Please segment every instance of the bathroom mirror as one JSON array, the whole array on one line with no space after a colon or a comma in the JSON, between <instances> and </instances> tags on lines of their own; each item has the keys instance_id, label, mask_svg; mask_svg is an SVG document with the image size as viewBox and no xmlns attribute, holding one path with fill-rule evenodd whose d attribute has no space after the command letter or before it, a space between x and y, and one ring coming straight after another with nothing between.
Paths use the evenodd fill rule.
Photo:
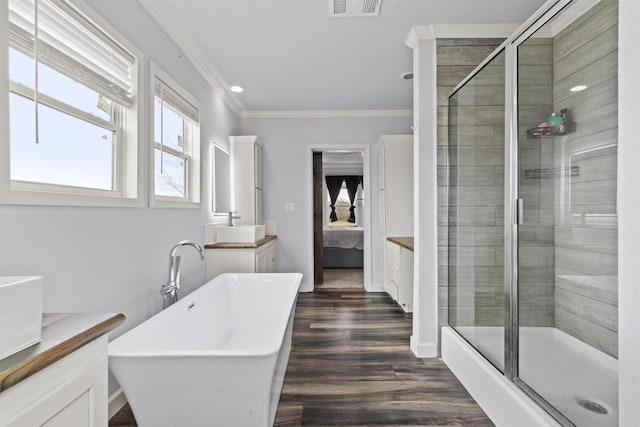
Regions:
<instances>
[{"instance_id":1,"label":"bathroom mirror","mask_svg":"<svg viewBox=\"0 0 640 427\"><path fill-rule=\"evenodd\" d=\"M224 148L214 142L212 151L213 179L212 209L215 214L226 214L231 211L231 179L230 156L229 152Z\"/></svg>"}]
</instances>

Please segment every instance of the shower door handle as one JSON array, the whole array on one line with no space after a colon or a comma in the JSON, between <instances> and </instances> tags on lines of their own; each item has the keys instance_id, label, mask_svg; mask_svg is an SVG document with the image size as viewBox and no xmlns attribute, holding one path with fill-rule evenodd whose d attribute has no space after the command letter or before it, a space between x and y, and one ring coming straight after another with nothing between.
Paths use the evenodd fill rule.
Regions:
<instances>
[{"instance_id":1,"label":"shower door handle","mask_svg":"<svg viewBox=\"0 0 640 427\"><path fill-rule=\"evenodd\" d=\"M519 198L520 199L516 199L516 224L521 226L524 222L524 211L523 213L524 208L523 199Z\"/></svg>"}]
</instances>

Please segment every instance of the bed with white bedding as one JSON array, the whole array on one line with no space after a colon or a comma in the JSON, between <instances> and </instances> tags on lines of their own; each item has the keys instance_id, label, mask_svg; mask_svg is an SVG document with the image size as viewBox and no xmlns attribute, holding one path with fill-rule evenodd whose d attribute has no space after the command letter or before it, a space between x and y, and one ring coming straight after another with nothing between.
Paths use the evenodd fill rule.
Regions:
<instances>
[{"instance_id":1,"label":"bed with white bedding","mask_svg":"<svg viewBox=\"0 0 640 427\"><path fill-rule=\"evenodd\" d=\"M323 244L324 248L323 265L324 268L363 268L364 228L354 226L330 225L323 228Z\"/></svg>"}]
</instances>

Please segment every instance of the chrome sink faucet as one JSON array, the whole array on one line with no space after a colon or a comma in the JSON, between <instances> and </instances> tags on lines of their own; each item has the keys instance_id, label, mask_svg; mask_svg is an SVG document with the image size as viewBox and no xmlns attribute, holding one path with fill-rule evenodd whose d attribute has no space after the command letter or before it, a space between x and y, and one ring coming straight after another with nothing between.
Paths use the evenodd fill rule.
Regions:
<instances>
[{"instance_id":1,"label":"chrome sink faucet","mask_svg":"<svg viewBox=\"0 0 640 427\"><path fill-rule=\"evenodd\" d=\"M184 240L174 246L170 253L170 262L169 281L161 287L161 294L163 297L163 309L164 309L178 301L177 291L180 287L180 256L175 256L178 249L184 246L193 246L200 254L201 259L204 260L204 249L198 244L192 241Z\"/></svg>"},{"instance_id":2,"label":"chrome sink faucet","mask_svg":"<svg viewBox=\"0 0 640 427\"><path fill-rule=\"evenodd\" d=\"M240 216L235 216L232 214L236 213L231 211L228 214L228 226L234 226L233 221L235 219L239 219L242 217Z\"/></svg>"}]
</instances>

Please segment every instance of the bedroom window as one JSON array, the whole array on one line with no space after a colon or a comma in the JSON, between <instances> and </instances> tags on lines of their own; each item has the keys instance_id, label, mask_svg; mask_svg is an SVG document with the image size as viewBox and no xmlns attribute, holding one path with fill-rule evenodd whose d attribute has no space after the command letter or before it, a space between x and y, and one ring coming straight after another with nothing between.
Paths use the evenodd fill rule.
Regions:
<instances>
[{"instance_id":1,"label":"bedroom window","mask_svg":"<svg viewBox=\"0 0 640 427\"><path fill-rule=\"evenodd\" d=\"M335 204L335 208L338 219L338 221L345 221L349 220L351 203L349 197L345 181L343 182L339 193L338 198Z\"/></svg>"},{"instance_id":2,"label":"bedroom window","mask_svg":"<svg viewBox=\"0 0 640 427\"><path fill-rule=\"evenodd\" d=\"M152 63L150 68L153 84L152 115L153 119L152 138L151 190L153 207L198 207L200 200L200 142L199 109L197 101L173 79Z\"/></svg>"},{"instance_id":3,"label":"bedroom window","mask_svg":"<svg viewBox=\"0 0 640 427\"><path fill-rule=\"evenodd\" d=\"M326 186L328 193L329 207L330 211L329 216L329 222L334 223L338 221L345 221L352 224L356 223L355 203L357 195L358 189L362 182L362 176L358 175L327 175L325 178Z\"/></svg>"},{"instance_id":4,"label":"bedroom window","mask_svg":"<svg viewBox=\"0 0 640 427\"><path fill-rule=\"evenodd\" d=\"M3 203L118 206L139 205L138 192L137 74L138 57L109 31L92 19L88 15L66 0L9 0L3 21L8 22L7 31L0 35L8 47L4 54L8 63L8 74L3 77L8 84L8 96L0 102L0 128L9 130L0 143L2 169L10 171L0 179L0 197Z\"/></svg>"}]
</instances>

